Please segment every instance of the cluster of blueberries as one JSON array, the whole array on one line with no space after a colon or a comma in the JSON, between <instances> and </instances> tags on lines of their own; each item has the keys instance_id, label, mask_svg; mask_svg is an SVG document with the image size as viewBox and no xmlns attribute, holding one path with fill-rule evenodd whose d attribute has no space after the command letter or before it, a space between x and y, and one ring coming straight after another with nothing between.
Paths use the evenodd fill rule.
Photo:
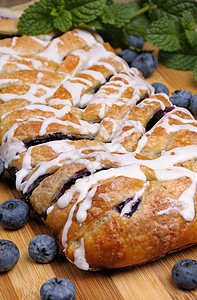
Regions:
<instances>
[{"instance_id":1,"label":"cluster of blueberries","mask_svg":"<svg viewBox=\"0 0 197 300\"><path fill-rule=\"evenodd\" d=\"M140 70L145 78L149 77L156 70L158 63L156 56L151 53L146 52L140 54L136 51L128 49L124 49L123 51L117 54L127 62L130 67L134 67ZM193 95L187 90L176 90L169 99L174 105L186 108L191 110L192 114L197 115L197 94ZM138 49L142 49L144 45L144 40L141 36L131 35L128 38L130 45L134 48ZM164 84L160 83L154 83L152 84L155 89L155 93L165 93L169 96L169 90Z\"/></svg>"},{"instance_id":2,"label":"cluster of blueberries","mask_svg":"<svg viewBox=\"0 0 197 300\"><path fill-rule=\"evenodd\" d=\"M118 54L118 55L126 61L130 67L134 67L140 70L145 78L149 77L156 69L158 64L157 58L151 53L146 52L142 53L139 54L137 51L129 49L124 49L123 51ZM144 40L141 36L131 35L128 38L129 44L134 48L138 49L142 49L144 45Z\"/></svg>"},{"instance_id":3,"label":"cluster of blueberries","mask_svg":"<svg viewBox=\"0 0 197 300\"><path fill-rule=\"evenodd\" d=\"M16 199L9 199L0 204L0 225L6 229L11 230L15 230L20 228L24 226L27 222L29 218L30 214L30 210L28 205L24 201ZM31 258L35 261L39 263L44 263L44 264L52 262L57 256L59 252L59 248L58 244L55 239L48 235L42 234L34 237L30 242L28 248L28 252ZM75 286L69 279L54 277L46 282L41 286L40 293L40 298L43 300L53 299L54 300L71 300L75 299L76 294L76 290ZM17 246L12 241L0 239L0 273L8 271L14 267L17 263L20 257L20 252Z\"/></svg>"}]
</instances>

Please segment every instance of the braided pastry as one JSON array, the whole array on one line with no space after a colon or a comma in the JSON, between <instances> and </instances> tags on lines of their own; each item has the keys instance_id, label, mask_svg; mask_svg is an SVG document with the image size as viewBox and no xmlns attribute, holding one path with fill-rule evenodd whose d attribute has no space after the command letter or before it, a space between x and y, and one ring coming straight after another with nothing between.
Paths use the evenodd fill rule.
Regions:
<instances>
[{"instance_id":1,"label":"braided pastry","mask_svg":"<svg viewBox=\"0 0 197 300\"><path fill-rule=\"evenodd\" d=\"M79 29L75 29L45 42L38 37L14 37L0 41L0 64L1 68L0 81L0 96L1 156L9 173L15 181L16 187L21 193L23 198L48 226L62 245L67 258L78 267L85 270L95 270L103 268L121 268L145 263L197 243L197 219L196 215L197 203L197 122L187 110L172 105L167 95L154 93L154 88L145 80L137 69L131 68L119 57L108 43L104 43L96 33Z\"/></svg>"}]
</instances>

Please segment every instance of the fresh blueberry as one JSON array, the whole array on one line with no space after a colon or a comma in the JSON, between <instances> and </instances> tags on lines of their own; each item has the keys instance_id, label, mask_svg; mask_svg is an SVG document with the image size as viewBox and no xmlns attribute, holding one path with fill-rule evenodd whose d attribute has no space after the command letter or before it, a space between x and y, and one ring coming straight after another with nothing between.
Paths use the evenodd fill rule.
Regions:
<instances>
[{"instance_id":1,"label":"fresh blueberry","mask_svg":"<svg viewBox=\"0 0 197 300\"><path fill-rule=\"evenodd\" d=\"M19 259L20 255L20 253L18 247L12 242L8 240L0 240L0 272L4 272L9 270L15 266Z\"/></svg>"},{"instance_id":2,"label":"fresh blueberry","mask_svg":"<svg viewBox=\"0 0 197 300\"><path fill-rule=\"evenodd\" d=\"M160 93L164 93L168 95L169 95L169 91L167 87L163 84L158 82L156 82L151 85L153 86L155 90L155 94Z\"/></svg>"},{"instance_id":3,"label":"fresh blueberry","mask_svg":"<svg viewBox=\"0 0 197 300\"><path fill-rule=\"evenodd\" d=\"M130 35L128 38L129 44L136 48L142 49L144 45L144 41L143 37L135 35Z\"/></svg>"},{"instance_id":4,"label":"fresh blueberry","mask_svg":"<svg viewBox=\"0 0 197 300\"><path fill-rule=\"evenodd\" d=\"M134 67L140 70L145 78L149 77L156 69L158 64L157 58L152 54L150 53L141 53L134 59L132 63L132 67Z\"/></svg>"},{"instance_id":5,"label":"fresh blueberry","mask_svg":"<svg viewBox=\"0 0 197 300\"><path fill-rule=\"evenodd\" d=\"M180 107L188 108L190 104L190 101L192 97L192 95L189 91L185 90L176 90L172 95L170 98L170 100L172 103L173 104Z\"/></svg>"},{"instance_id":6,"label":"fresh blueberry","mask_svg":"<svg viewBox=\"0 0 197 300\"><path fill-rule=\"evenodd\" d=\"M43 300L71 300L75 299L76 294L76 290L75 286L70 280L56 277L49 280L43 284L40 290L40 298Z\"/></svg>"},{"instance_id":7,"label":"fresh blueberry","mask_svg":"<svg viewBox=\"0 0 197 300\"><path fill-rule=\"evenodd\" d=\"M126 49L124 50L118 54L119 56L127 62L130 67L133 61L138 55L138 53L134 51L129 49Z\"/></svg>"},{"instance_id":8,"label":"fresh blueberry","mask_svg":"<svg viewBox=\"0 0 197 300\"><path fill-rule=\"evenodd\" d=\"M34 261L41 263L49 263L58 255L59 249L58 243L51 237L48 235L44 234L42 235L38 235L36 236L30 241L28 249L29 254Z\"/></svg>"},{"instance_id":9,"label":"fresh blueberry","mask_svg":"<svg viewBox=\"0 0 197 300\"><path fill-rule=\"evenodd\" d=\"M4 164L5 163L1 160L3 159L0 159L0 178L3 174L5 169Z\"/></svg>"},{"instance_id":10,"label":"fresh blueberry","mask_svg":"<svg viewBox=\"0 0 197 300\"><path fill-rule=\"evenodd\" d=\"M20 200L16 199L9 199L0 204L0 225L5 228L8 229L18 229L24 226L27 222L29 218L30 212L28 205L24 202Z\"/></svg>"},{"instance_id":11,"label":"fresh blueberry","mask_svg":"<svg viewBox=\"0 0 197 300\"><path fill-rule=\"evenodd\" d=\"M191 289L195 289L197 286L197 262L196 260L188 259L181 259L173 266L172 271L172 278L174 282L179 288L191 290Z\"/></svg>"},{"instance_id":12,"label":"fresh blueberry","mask_svg":"<svg viewBox=\"0 0 197 300\"><path fill-rule=\"evenodd\" d=\"M190 102L190 108L192 113L197 116L197 94L194 94L191 99Z\"/></svg>"}]
</instances>

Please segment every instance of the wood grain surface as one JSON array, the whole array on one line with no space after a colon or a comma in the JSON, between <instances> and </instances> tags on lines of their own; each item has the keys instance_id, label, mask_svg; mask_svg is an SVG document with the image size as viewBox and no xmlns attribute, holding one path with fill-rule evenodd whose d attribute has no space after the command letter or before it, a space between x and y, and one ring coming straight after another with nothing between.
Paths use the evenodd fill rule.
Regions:
<instances>
[{"instance_id":1,"label":"wood grain surface","mask_svg":"<svg viewBox=\"0 0 197 300\"><path fill-rule=\"evenodd\" d=\"M114 270L105 270L96 272L84 271L78 269L66 260L61 250L57 259L50 264L39 264L33 261L28 254L28 246L31 239L38 234L50 233L47 227L32 214L28 223L22 229L15 231L6 230L0 227L0 239L7 239L13 241L18 247L20 251L20 258L16 266L8 272L0 274L0 300L18 299L21 300L25 299L30 300L40 299L39 295L42 284L51 278L56 277L68 278L75 284L77 292L76 299L99 300L125 299L138 300L162 300L197 299L197 290L191 291L183 291L177 288L173 283L171 277L171 270L176 261L183 258L188 258L197 259L197 246L195 246L142 266L130 269ZM181 71L169 69L160 64L155 73L147 79L150 83L157 82L162 82L168 87L171 93L177 89L188 89L192 94L197 93L197 84L194 80L192 71ZM16 190L12 181L5 176L0 182L0 203L11 198L19 198L20 196ZM4 2L10 4L16 4L16 1L10 0L4 1L0 0L0 6L3 6ZM146 45L147 50L153 47L150 45ZM25 1L17 1L19 3Z\"/></svg>"}]
</instances>

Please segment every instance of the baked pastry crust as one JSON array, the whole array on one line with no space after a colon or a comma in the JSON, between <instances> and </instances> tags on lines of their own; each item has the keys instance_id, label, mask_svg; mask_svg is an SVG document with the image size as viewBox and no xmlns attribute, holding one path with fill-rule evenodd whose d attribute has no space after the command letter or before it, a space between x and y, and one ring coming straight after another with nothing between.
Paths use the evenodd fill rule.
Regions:
<instances>
[{"instance_id":1,"label":"baked pastry crust","mask_svg":"<svg viewBox=\"0 0 197 300\"><path fill-rule=\"evenodd\" d=\"M41 217L62 245L67 258L78 267L85 270L94 270L102 268L123 268L145 263L197 243L197 219L196 215L197 195L197 122L187 110L173 106L165 94L155 94L152 86L143 79L142 75L137 69L131 68L117 55L112 47L93 32L75 29L45 42L40 37L14 37L0 41L1 64L0 85L0 126L1 156L10 175L14 177L17 188L33 210Z\"/></svg>"}]
</instances>

